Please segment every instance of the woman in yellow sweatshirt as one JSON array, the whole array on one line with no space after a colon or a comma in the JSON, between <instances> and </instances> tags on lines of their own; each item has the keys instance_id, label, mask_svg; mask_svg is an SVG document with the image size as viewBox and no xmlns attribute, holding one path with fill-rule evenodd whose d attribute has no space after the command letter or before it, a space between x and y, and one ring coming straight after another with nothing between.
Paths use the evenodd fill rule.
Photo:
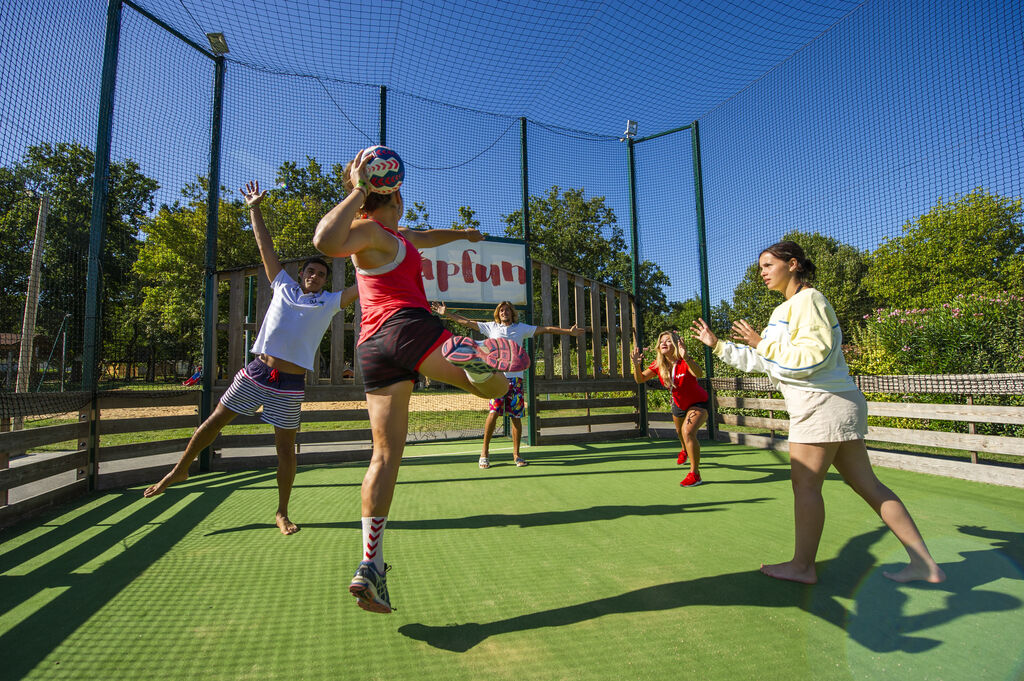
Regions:
<instances>
[{"instance_id":1,"label":"woman in yellow sweatshirt","mask_svg":"<svg viewBox=\"0 0 1024 681\"><path fill-rule=\"evenodd\" d=\"M769 289L782 292L787 299L773 311L767 327L759 334L745 319L733 322L732 337L743 344L719 340L702 318L693 323L692 333L725 362L741 370L766 372L773 386L782 392L790 418L789 446L794 497L795 543L794 556L789 562L760 566L763 573L774 578L816 584L815 559L824 523L824 507L821 490L829 466L834 466L847 483L870 505L903 544L910 557L910 564L896 573L883 572L887 578L900 582L919 580L941 583L946 575L932 558L911 516L901 500L874 475L864 443L867 430L867 403L851 377L841 349L842 335L835 312L825 297L808 283L816 268L797 243L785 240L764 250L759 257L760 275Z\"/></svg>"}]
</instances>

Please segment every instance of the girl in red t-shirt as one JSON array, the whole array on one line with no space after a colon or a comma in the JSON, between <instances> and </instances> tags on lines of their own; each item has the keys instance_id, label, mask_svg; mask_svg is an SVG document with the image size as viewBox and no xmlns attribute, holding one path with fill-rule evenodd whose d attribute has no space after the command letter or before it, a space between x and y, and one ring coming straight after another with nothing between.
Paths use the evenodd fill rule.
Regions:
<instances>
[{"instance_id":1,"label":"girl in red t-shirt","mask_svg":"<svg viewBox=\"0 0 1024 681\"><path fill-rule=\"evenodd\" d=\"M689 359L685 345L674 332L666 331L659 335L657 347L657 358L645 369L643 365L643 352L637 347L631 352L634 380L639 384L658 376L660 383L671 390L673 423L682 446L676 464L690 463L690 471L680 485L686 487L698 486L702 483L699 471L700 447L697 437L698 430L708 420L709 396L696 380L704 376L701 367Z\"/></svg>"}]
</instances>

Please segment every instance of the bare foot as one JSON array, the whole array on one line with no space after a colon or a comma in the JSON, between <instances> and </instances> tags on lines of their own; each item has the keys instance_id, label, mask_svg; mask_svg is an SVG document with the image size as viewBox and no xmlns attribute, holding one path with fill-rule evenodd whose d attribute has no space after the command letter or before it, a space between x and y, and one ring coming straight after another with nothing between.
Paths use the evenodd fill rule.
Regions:
<instances>
[{"instance_id":1,"label":"bare foot","mask_svg":"<svg viewBox=\"0 0 1024 681\"><path fill-rule=\"evenodd\" d=\"M151 486L144 491L144 498L150 498L164 492L171 484L187 480L189 476L187 469L179 472L173 469L159 482Z\"/></svg>"},{"instance_id":2,"label":"bare foot","mask_svg":"<svg viewBox=\"0 0 1024 681\"><path fill-rule=\"evenodd\" d=\"M807 584L817 584L816 570L813 565L808 569L803 569L797 568L791 560L790 562L769 565L761 564L760 571L764 574L776 579L792 581Z\"/></svg>"},{"instance_id":3,"label":"bare foot","mask_svg":"<svg viewBox=\"0 0 1024 681\"><path fill-rule=\"evenodd\" d=\"M290 535L299 531L299 527L289 519L287 515L278 512L276 515L276 524L283 535Z\"/></svg>"},{"instance_id":4,"label":"bare foot","mask_svg":"<svg viewBox=\"0 0 1024 681\"><path fill-rule=\"evenodd\" d=\"M898 572L892 573L883 571L884 576L896 582L903 583L914 581L925 581L931 583L940 583L946 580L946 576L943 570L936 564L929 565L922 563L916 564L913 562L906 567Z\"/></svg>"}]
</instances>

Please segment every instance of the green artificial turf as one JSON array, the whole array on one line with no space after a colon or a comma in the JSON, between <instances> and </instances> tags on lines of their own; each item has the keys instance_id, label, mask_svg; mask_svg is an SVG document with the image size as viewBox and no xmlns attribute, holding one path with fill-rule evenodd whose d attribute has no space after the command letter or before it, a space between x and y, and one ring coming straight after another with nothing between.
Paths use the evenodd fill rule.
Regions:
<instances>
[{"instance_id":1,"label":"green artificial turf","mask_svg":"<svg viewBox=\"0 0 1024 681\"><path fill-rule=\"evenodd\" d=\"M896 585L880 574L904 561L905 553L868 507L833 474L825 485L827 520L819 554L819 584L812 587L771 580L756 572L760 562L787 560L792 550L792 500L785 457L734 445L704 445L703 485L689 490L677 486L684 472L674 465L678 443L644 441L524 449L531 466L514 468L507 441L499 440L491 470L477 469L478 441L423 445L408 448L384 540L394 614L363 613L346 589L360 555L359 492L365 464L299 468L290 512L302 531L285 538L272 525L276 501L274 470L204 474L146 501L138 488L102 494L0 535L0 679L292 680L667 679L735 680L922 679L1021 679L1024 668L1024 491L885 469L877 474L905 500L949 580L943 585Z\"/></svg>"}]
</instances>

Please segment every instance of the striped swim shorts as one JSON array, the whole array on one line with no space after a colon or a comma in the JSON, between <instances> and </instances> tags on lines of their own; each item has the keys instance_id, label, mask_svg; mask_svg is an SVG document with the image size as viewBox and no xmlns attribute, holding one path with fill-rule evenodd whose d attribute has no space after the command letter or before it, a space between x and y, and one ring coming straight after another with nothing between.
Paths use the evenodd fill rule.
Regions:
<instances>
[{"instance_id":1,"label":"striped swim shorts","mask_svg":"<svg viewBox=\"0 0 1024 681\"><path fill-rule=\"evenodd\" d=\"M301 406L304 396L305 374L293 374L276 371L257 358L255 359L236 374L231 384L224 393L220 401L226 408L241 415L253 416L262 405L261 420L277 427L287 429L298 429L301 418Z\"/></svg>"}]
</instances>

